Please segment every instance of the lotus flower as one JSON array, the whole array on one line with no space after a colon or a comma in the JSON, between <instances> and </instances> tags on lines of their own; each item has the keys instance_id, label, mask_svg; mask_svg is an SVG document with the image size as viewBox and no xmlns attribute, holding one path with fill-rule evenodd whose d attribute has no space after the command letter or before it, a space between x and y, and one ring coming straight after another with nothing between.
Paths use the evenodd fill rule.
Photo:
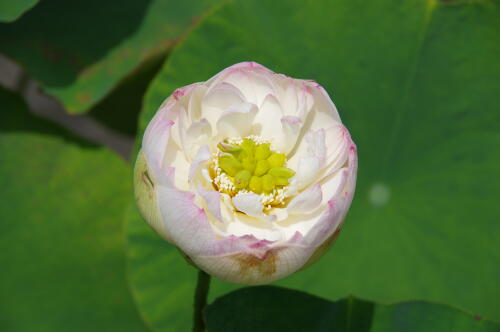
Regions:
<instances>
[{"instance_id":1,"label":"lotus flower","mask_svg":"<svg viewBox=\"0 0 500 332\"><path fill-rule=\"evenodd\" d=\"M326 251L338 234L353 197L356 182L357 162L356 148L347 129L342 124L335 106L325 90L314 81L297 79L278 74L254 62L245 62L231 66L205 82L196 83L178 89L165 100L147 127L135 168L135 194L140 212L149 225L163 238L180 249L188 260L206 272L226 281L244 284L264 284L283 278L315 261Z\"/></svg>"}]
</instances>

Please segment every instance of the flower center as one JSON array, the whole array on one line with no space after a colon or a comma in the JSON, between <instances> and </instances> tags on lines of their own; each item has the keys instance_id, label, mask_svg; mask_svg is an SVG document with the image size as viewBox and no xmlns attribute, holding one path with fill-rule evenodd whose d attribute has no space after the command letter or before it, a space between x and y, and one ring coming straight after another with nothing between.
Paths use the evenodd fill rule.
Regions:
<instances>
[{"instance_id":1,"label":"flower center","mask_svg":"<svg viewBox=\"0 0 500 332\"><path fill-rule=\"evenodd\" d=\"M225 193L234 196L240 192L252 192L261 195L262 203L268 208L275 205L284 204L284 201L287 196L287 187L290 178L294 176L295 172L291 169L286 167L286 155L272 150L270 142L258 136L250 136L243 138L232 138L224 140L218 144L218 151L212 160L212 174L213 182L219 192Z\"/></svg>"}]
</instances>

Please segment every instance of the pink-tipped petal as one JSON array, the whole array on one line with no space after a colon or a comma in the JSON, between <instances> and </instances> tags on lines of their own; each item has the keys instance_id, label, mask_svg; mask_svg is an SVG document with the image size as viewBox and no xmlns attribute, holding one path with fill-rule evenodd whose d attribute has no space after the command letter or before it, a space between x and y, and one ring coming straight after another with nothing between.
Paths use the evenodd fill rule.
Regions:
<instances>
[{"instance_id":1,"label":"pink-tipped petal","mask_svg":"<svg viewBox=\"0 0 500 332\"><path fill-rule=\"evenodd\" d=\"M352 201L356 184L357 162L356 146L351 141L351 145L349 149L348 165L346 170L345 177L342 181L342 186L334 192L333 197L328 198L327 210L320 219L305 237L305 242L311 244L318 243L322 243L328 239L341 225L346 215Z\"/></svg>"},{"instance_id":2,"label":"pink-tipped petal","mask_svg":"<svg viewBox=\"0 0 500 332\"><path fill-rule=\"evenodd\" d=\"M244 96L238 88L231 84L226 82L222 82L210 88L209 88L204 97L202 102L204 107L211 107L222 110L222 111L232 105L239 104L246 102L246 100Z\"/></svg>"},{"instance_id":3,"label":"pink-tipped petal","mask_svg":"<svg viewBox=\"0 0 500 332\"><path fill-rule=\"evenodd\" d=\"M155 116L148 126L143 139L142 148L145 158L154 177L159 177L159 174L163 165L163 160L166 152L166 148L169 140L171 127L173 126L174 122L166 117L167 113L164 111L156 114Z\"/></svg>"},{"instance_id":4,"label":"pink-tipped petal","mask_svg":"<svg viewBox=\"0 0 500 332\"><path fill-rule=\"evenodd\" d=\"M314 87L309 91L311 91L318 109L323 110L332 118L337 122L341 122L337 109L335 105L329 95L323 87L317 83L313 82L309 84Z\"/></svg>"},{"instance_id":5,"label":"pink-tipped petal","mask_svg":"<svg viewBox=\"0 0 500 332\"><path fill-rule=\"evenodd\" d=\"M264 97L269 94L275 94L275 89L271 81L268 77L272 76L273 72L261 65L251 62L243 62L229 67L217 74L217 75L207 82L209 84L218 84L222 82L237 86L245 97L246 101L259 105L263 102Z\"/></svg>"}]
</instances>

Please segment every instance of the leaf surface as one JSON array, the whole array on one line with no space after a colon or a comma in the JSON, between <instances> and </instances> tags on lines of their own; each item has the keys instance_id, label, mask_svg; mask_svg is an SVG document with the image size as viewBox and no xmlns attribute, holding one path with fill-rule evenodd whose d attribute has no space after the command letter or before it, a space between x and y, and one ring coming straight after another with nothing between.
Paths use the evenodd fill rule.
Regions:
<instances>
[{"instance_id":1,"label":"leaf surface","mask_svg":"<svg viewBox=\"0 0 500 332\"><path fill-rule=\"evenodd\" d=\"M12 22L16 20L27 11L29 10L38 3L38 0L0 0L0 22Z\"/></svg>"},{"instance_id":2,"label":"leaf surface","mask_svg":"<svg viewBox=\"0 0 500 332\"><path fill-rule=\"evenodd\" d=\"M139 315L131 296L126 279L124 248L123 206L127 204L131 191L131 175L126 163L105 149L89 144L76 138L50 123L30 115L20 99L0 89L0 102L2 106L0 118L0 185L2 196L0 200L0 292L0 331L76 331L148 331Z\"/></svg>"}]
</instances>

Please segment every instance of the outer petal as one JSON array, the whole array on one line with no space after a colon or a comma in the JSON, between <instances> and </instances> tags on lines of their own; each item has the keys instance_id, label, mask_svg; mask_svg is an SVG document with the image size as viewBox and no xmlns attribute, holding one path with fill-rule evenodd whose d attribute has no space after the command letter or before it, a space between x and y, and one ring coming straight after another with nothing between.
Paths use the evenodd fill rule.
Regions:
<instances>
[{"instance_id":1,"label":"outer petal","mask_svg":"<svg viewBox=\"0 0 500 332\"><path fill-rule=\"evenodd\" d=\"M223 256L202 256L192 257L193 261L204 270L223 280L236 283L245 284L263 284L272 282L283 278L295 272L304 266L314 252L315 248L301 245L303 238L299 232L287 242L276 245L263 241L255 242L251 245L253 252L244 252ZM261 255L254 254L260 251Z\"/></svg>"},{"instance_id":2,"label":"outer petal","mask_svg":"<svg viewBox=\"0 0 500 332\"><path fill-rule=\"evenodd\" d=\"M331 126L337 123L341 123L341 121L336 108L332 101L324 89L318 84L314 82L307 82L307 88L310 93L313 97L314 101L314 105L308 115L310 117L308 129L315 130L322 128L326 128Z\"/></svg>"},{"instance_id":3,"label":"outer petal","mask_svg":"<svg viewBox=\"0 0 500 332\"><path fill-rule=\"evenodd\" d=\"M334 170L338 169L346 163L348 156L349 147L352 143L352 141L348 131L342 124L337 124L325 130L326 136L325 141L328 146L326 156L326 164L328 168Z\"/></svg>"},{"instance_id":4,"label":"outer petal","mask_svg":"<svg viewBox=\"0 0 500 332\"><path fill-rule=\"evenodd\" d=\"M302 120L304 120L314 104L314 99L310 89L308 86L308 82L304 80L291 78L284 75L277 75L277 76L281 82L281 88L279 98L285 111L286 115L299 117Z\"/></svg>"},{"instance_id":5,"label":"outer petal","mask_svg":"<svg viewBox=\"0 0 500 332\"><path fill-rule=\"evenodd\" d=\"M165 185L155 185L156 196L167 239L177 246L188 256L192 258L201 255L207 255L212 256L225 255L242 252L252 251L250 246L254 242L248 241L241 241L236 237L218 238L214 233L208 220L206 212L195 204L195 194L189 192L176 189L173 183L175 169L165 169L168 180ZM171 204L175 201L175 205Z\"/></svg>"},{"instance_id":6,"label":"outer petal","mask_svg":"<svg viewBox=\"0 0 500 332\"><path fill-rule=\"evenodd\" d=\"M185 96L189 94L195 87L199 86L199 83L195 83L175 90L173 94L164 101L160 107L160 109L155 115L148 125L143 138L142 146L142 150L147 161L149 167L154 176L163 165L168 142L171 136L177 136L177 131L172 129L179 116L179 107L182 103L186 103ZM181 141L178 137L176 141Z\"/></svg>"},{"instance_id":7,"label":"outer petal","mask_svg":"<svg viewBox=\"0 0 500 332\"><path fill-rule=\"evenodd\" d=\"M138 155L134 169L134 192L137 205L141 215L157 233L171 243L171 240L165 230L157 201L155 189L156 185L152 178L151 170L148 166L142 150Z\"/></svg>"},{"instance_id":8,"label":"outer petal","mask_svg":"<svg viewBox=\"0 0 500 332\"><path fill-rule=\"evenodd\" d=\"M142 148L144 155L153 174L153 176L157 176L161 169L170 135L170 130L174 123L172 120L168 119L167 108L158 112L147 127L143 140Z\"/></svg>"},{"instance_id":9,"label":"outer petal","mask_svg":"<svg viewBox=\"0 0 500 332\"><path fill-rule=\"evenodd\" d=\"M190 97L186 107L190 122L194 122L202 118L202 102L203 98L206 94L207 88L203 83L197 83L190 92Z\"/></svg>"},{"instance_id":10,"label":"outer petal","mask_svg":"<svg viewBox=\"0 0 500 332\"><path fill-rule=\"evenodd\" d=\"M352 201L355 189L357 168L357 159L356 146L351 142L349 149L348 164L345 181L342 181L345 185L335 192L333 197L328 200L328 210L305 237L305 243L314 244L322 243L328 239L340 226L346 215Z\"/></svg>"},{"instance_id":11,"label":"outer petal","mask_svg":"<svg viewBox=\"0 0 500 332\"><path fill-rule=\"evenodd\" d=\"M265 67L254 62L241 62L243 63L236 64L223 70L207 82L209 86L221 83L222 82L237 86L245 97L246 101L260 106L267 94L275 94L276 92L272 80L274 73Z\"/></svg>"}]
</instances>

